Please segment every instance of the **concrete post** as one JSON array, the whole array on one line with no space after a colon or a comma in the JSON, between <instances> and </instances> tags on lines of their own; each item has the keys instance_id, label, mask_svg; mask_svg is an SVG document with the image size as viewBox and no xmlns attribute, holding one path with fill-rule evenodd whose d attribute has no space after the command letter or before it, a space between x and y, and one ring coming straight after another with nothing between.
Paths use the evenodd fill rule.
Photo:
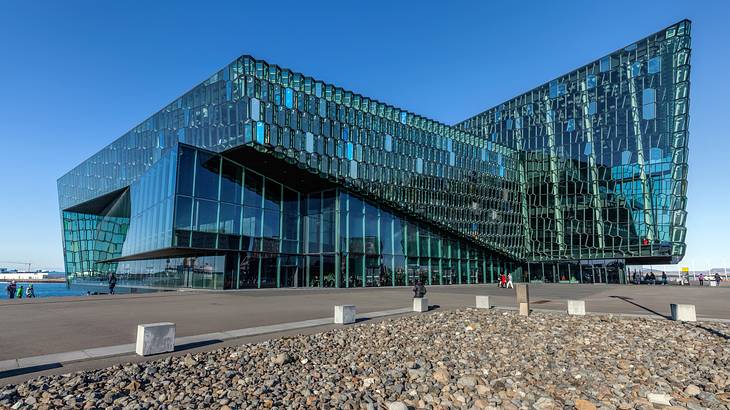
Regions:
<instances>
[{"instance_id":1,"label":"concrete post","mask_svg":"<svg viewBox=\"0 0 730 410\"><path fill-rule=\"evenodd\" d=\"M413 298L413 311L416 312L427 312L428 310L428 299L426 298Z\"/></svg>"},{"instance_id":2,"label":"concrete post","mask_svg":"<svg viewBox=\"0 0 730 410\"><path fill-rule=\"evenodd\" d=\"M581 315L581 316L586 314L585 305L585 301L581 300L568 300L567 302L568 314L571 315Z\"/></svg>"},{"instance_id":3,"label":"concrete post","mask_svg":"<svg viewBox=\"0 0 730 410\"><path fill-rule=\"evenodd\" d=\"M135 350L136 354L143 356L152 355L161 353L174 351L175 341L175 334L176 328L174 323L166 322L161 323L145 324L138 324Z\"/></svg>"},{"instance_id":4,"label":"concrete post","mask_svg":"<svg viewBox=\"0 0 730 410\"><path fill-rule=\"evenodd\" d=\"M687 304L670 304L671 312L671 316L672 320L679 321L696 322L696 314L695 305Z\"/></svg>"},{"instance_id":5,"label":"concrete post","mask_svg":"<svg viewBox=\"0 0 730 410\"><path fill-rule=\"evenodd\" d=\"M348 324L355 323L356 308L355 305L334 305L334 324Z\"/></svg>"},{"instance_id":6,"label":"concrete post","mask_svg":"<svg viewBox=\"0 0 730 410\"><path fill-rule=\"evenodd\" d=\"M528 284L524 283L518 283L516 286L516 294L517 302L519 306L520 315L527 316L529 315L530 308L529 305L529 291Z\"/></svg>"},{"instance_id":7,"label":"concrete post","mask_svg":"<svg viewBox=\"0 0 730 410\"><path fill-rule=\"evenodd\" d=\"M529 307L529 303L519 303L519 314L522 316L529 316L529 311L530 311Z\"/></svg>"},{"instance_id":8,"label":"concrete post","mask_svg":"<svg viewBox=\"0 0 730 410\"><path fill-rule=\"evenodd\" d=\"M476 308L483 309L491 309L490 298L489 296L476 296Z\"/></svg>"}]
</instances>

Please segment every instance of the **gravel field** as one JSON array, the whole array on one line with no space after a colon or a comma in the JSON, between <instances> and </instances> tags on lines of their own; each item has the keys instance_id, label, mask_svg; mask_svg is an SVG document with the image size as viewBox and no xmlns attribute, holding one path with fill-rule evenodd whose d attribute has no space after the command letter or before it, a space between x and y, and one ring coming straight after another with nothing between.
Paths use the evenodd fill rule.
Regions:
<instances>
[{"instance_id":1,"label":"gravel field","mask_svg":"<svg viewBox=\"0 0 730 410\"><path fill-rule=\"evenodd\" d=\"M267 342L64 375L40 377L19 385L0 388L0 408L111 408L126 409L149 408L309 408L382 409L433 408L577 409L686 408L730 409L730 324L703 322L694 324L646 319L621 319L608 316L571 317L563 314L533 313L528 319L510 311L463 309L402 317L369 324L362 324L316 334L271 340Z\"/></svg>"}]
</instances>

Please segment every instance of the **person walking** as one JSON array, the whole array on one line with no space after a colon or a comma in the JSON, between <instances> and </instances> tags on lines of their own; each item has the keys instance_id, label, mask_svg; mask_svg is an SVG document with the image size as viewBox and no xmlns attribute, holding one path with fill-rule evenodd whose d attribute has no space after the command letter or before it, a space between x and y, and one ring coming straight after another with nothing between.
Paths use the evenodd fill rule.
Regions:
<instances>
[{"instance_id":1,"label":"person walking","mask_svg":"<svg viewBox=\"0 0 730 410\"><path fill-rule=\"evenodd\" d=\"M509 288L514 288L513 283L512 277L511 273L509 274L508 274L506 287Z\"/></svg>"},{"instance_id":2,"label":"person walking","mask_svg":"<svg viewBox=\"0 0 730 410\"><path fill-rule=\"evenodd\" d=\"M506 286L506 277L504 273L502 273L500 277L500 287L505 288Z\"/></svg>"},{"instance_id":3,"label":"person walking","mask_svg":"<svg viewBox=\"0 0 730 410\"><path fill-rule=\"evenodd\" d=\"M662 273L661 277L663 285L667 285L667 277L666 272L662 271Z\"/></svg>"},{"instance_id":4,"label":"person walking","mask_svg":"<svg viewBox=\"0 0 730 410\"><path fill-rule=\"evenodd\" d=\"M22 299L23 295L23 286L21 285L20 284L17 288L16 294L16 298L21 299Z\"/></svg>"},{"instance_id":5,"label":"person walking","mask_svg":"<svg viewBox=\"0 0 730 410\"><path fill-rule=\"evenodd\" d=\"M698 277L699 285L702 286L704 285L704 280L705 278L703 273L701 273Z\"/></svg>"},{"instance_id":6,"label":"person walking","mask_svg":"<svg viewBox=\"0 0 730 410\"><path fill-rule=\"evenodd\" d=\"M8 297L9 299L13 299L15 297L16 291L16 283L14 280L10 282L6 288L7 294L8 292Z\"/></svg>"},{"instance_id":7,"label":"person walking","mask_svg":"<svg viewBox=\"0 0 730 410\"><path fill-rule=\"evenodd\" d=\"M421 280L418 280L415 284L413 290L414 294L414 298L423 298L427 292L426 288Z\"/></svg>"},{"instance_id":8,"label":"person walking","mask_svg":"<svg viewBox=\"0 0 730 410\"><path fill-rule=\"evenodd\" d=\"M110 273L108 280L109 289L109 293L112 295L113 295L117 280L117 278L114 272Z\"/></svg>"},{"instance_id":9,"label":"person walking","mask_svg":"<svg viewBox=\"0 0 730 410\"><path fill-rule=\"evenodd\" d=\"M35 298L35 296L33 284L29 284L29 285L26 291L26 297L29 298Z\"/></svg>"},{"instance_id":10,"label":"person walking","mask_svg":"<svg viewBox=\"0 0 730 410\"><path fill-rule=\"evenodd\" d=\"M715 282L716 280L716 284L718 287L720 286L721 278L719 273L717 271L714 276Z\"/></svg>"}]
</instances>

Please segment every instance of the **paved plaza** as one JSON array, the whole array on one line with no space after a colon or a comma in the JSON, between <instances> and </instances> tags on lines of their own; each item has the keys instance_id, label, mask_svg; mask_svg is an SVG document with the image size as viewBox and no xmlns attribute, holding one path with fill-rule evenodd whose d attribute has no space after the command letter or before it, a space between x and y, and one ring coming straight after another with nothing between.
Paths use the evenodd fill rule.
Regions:
<instances>
[{"instance_id":1,"label":"paved plaza","mask_svg":"<svg viewBox=\"0 0 730 410\"><path fill-rule=\"evenodd\" d=\"M0 340L0 361L134 343L137 323L176 322L178 338L228 331L332 317L333 304L354 304L362 318L368 318L368 312L395 311L410 307L412 294L410 288L331 289L283 289L217 292L181 291L148 294L57 298L0 302L0 315L3 325ZM531 284L530 293L532 309L564 311L568 299L585 299L588 312L654 316L660 318L670 315L670 303L696 304L698 317L730 320L730 287L711 288L667 286L601 285L565 285ZM514 289L500 289L493 285L429 286L427 295L433 310L451 310L462 307L474 306L475 295L490 295L494 306L508 308L516 306ZM227 341L228 345L266 339L286 334L309 333L333 327L314 321L310 329L284 331ZM217 341L206 348L224 343Z\"/></svg>"}]
</instances>

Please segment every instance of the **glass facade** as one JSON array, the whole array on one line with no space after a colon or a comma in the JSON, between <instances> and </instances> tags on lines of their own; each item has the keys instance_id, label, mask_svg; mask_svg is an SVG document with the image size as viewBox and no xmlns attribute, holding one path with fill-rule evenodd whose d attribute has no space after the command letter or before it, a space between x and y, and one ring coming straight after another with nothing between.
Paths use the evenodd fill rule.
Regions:
<instances>
[{"instance_id":1,"label":"glass facade","mask_svg":"<svg viewBox=\"0 0 730 410\"><path fill-rule=\"evenodd\" d=\"M677 263L685 254L689 84L690 21L683 21L458 124L458 128L520 151L525 172L521 186L527 203L526 244L526 259L532 262L557 262L559 267L556 278L570 278L567 261L624 260L635 263ZM544 277L553 277L552 266Z\"/></svg>"},{"instance_id":2,"label":"glass facade","mask_svg":"<svg viewBox=\"0 0 730 410\"><path fill-rule=\"evenodd\" d=\"M621 282L625 262L632 258L680 259L684 252L689 41L689 22L685 21L455 126L449 126L274 65L243 55L58 180L67 273L70 281L104 281L109 272L116 272L122 286L197 287L216 289L305 286L346 287L408 285L418 276L433 284L484 283L507 271L518 280L561 282Z\"/></svg>"}]
</instances>

